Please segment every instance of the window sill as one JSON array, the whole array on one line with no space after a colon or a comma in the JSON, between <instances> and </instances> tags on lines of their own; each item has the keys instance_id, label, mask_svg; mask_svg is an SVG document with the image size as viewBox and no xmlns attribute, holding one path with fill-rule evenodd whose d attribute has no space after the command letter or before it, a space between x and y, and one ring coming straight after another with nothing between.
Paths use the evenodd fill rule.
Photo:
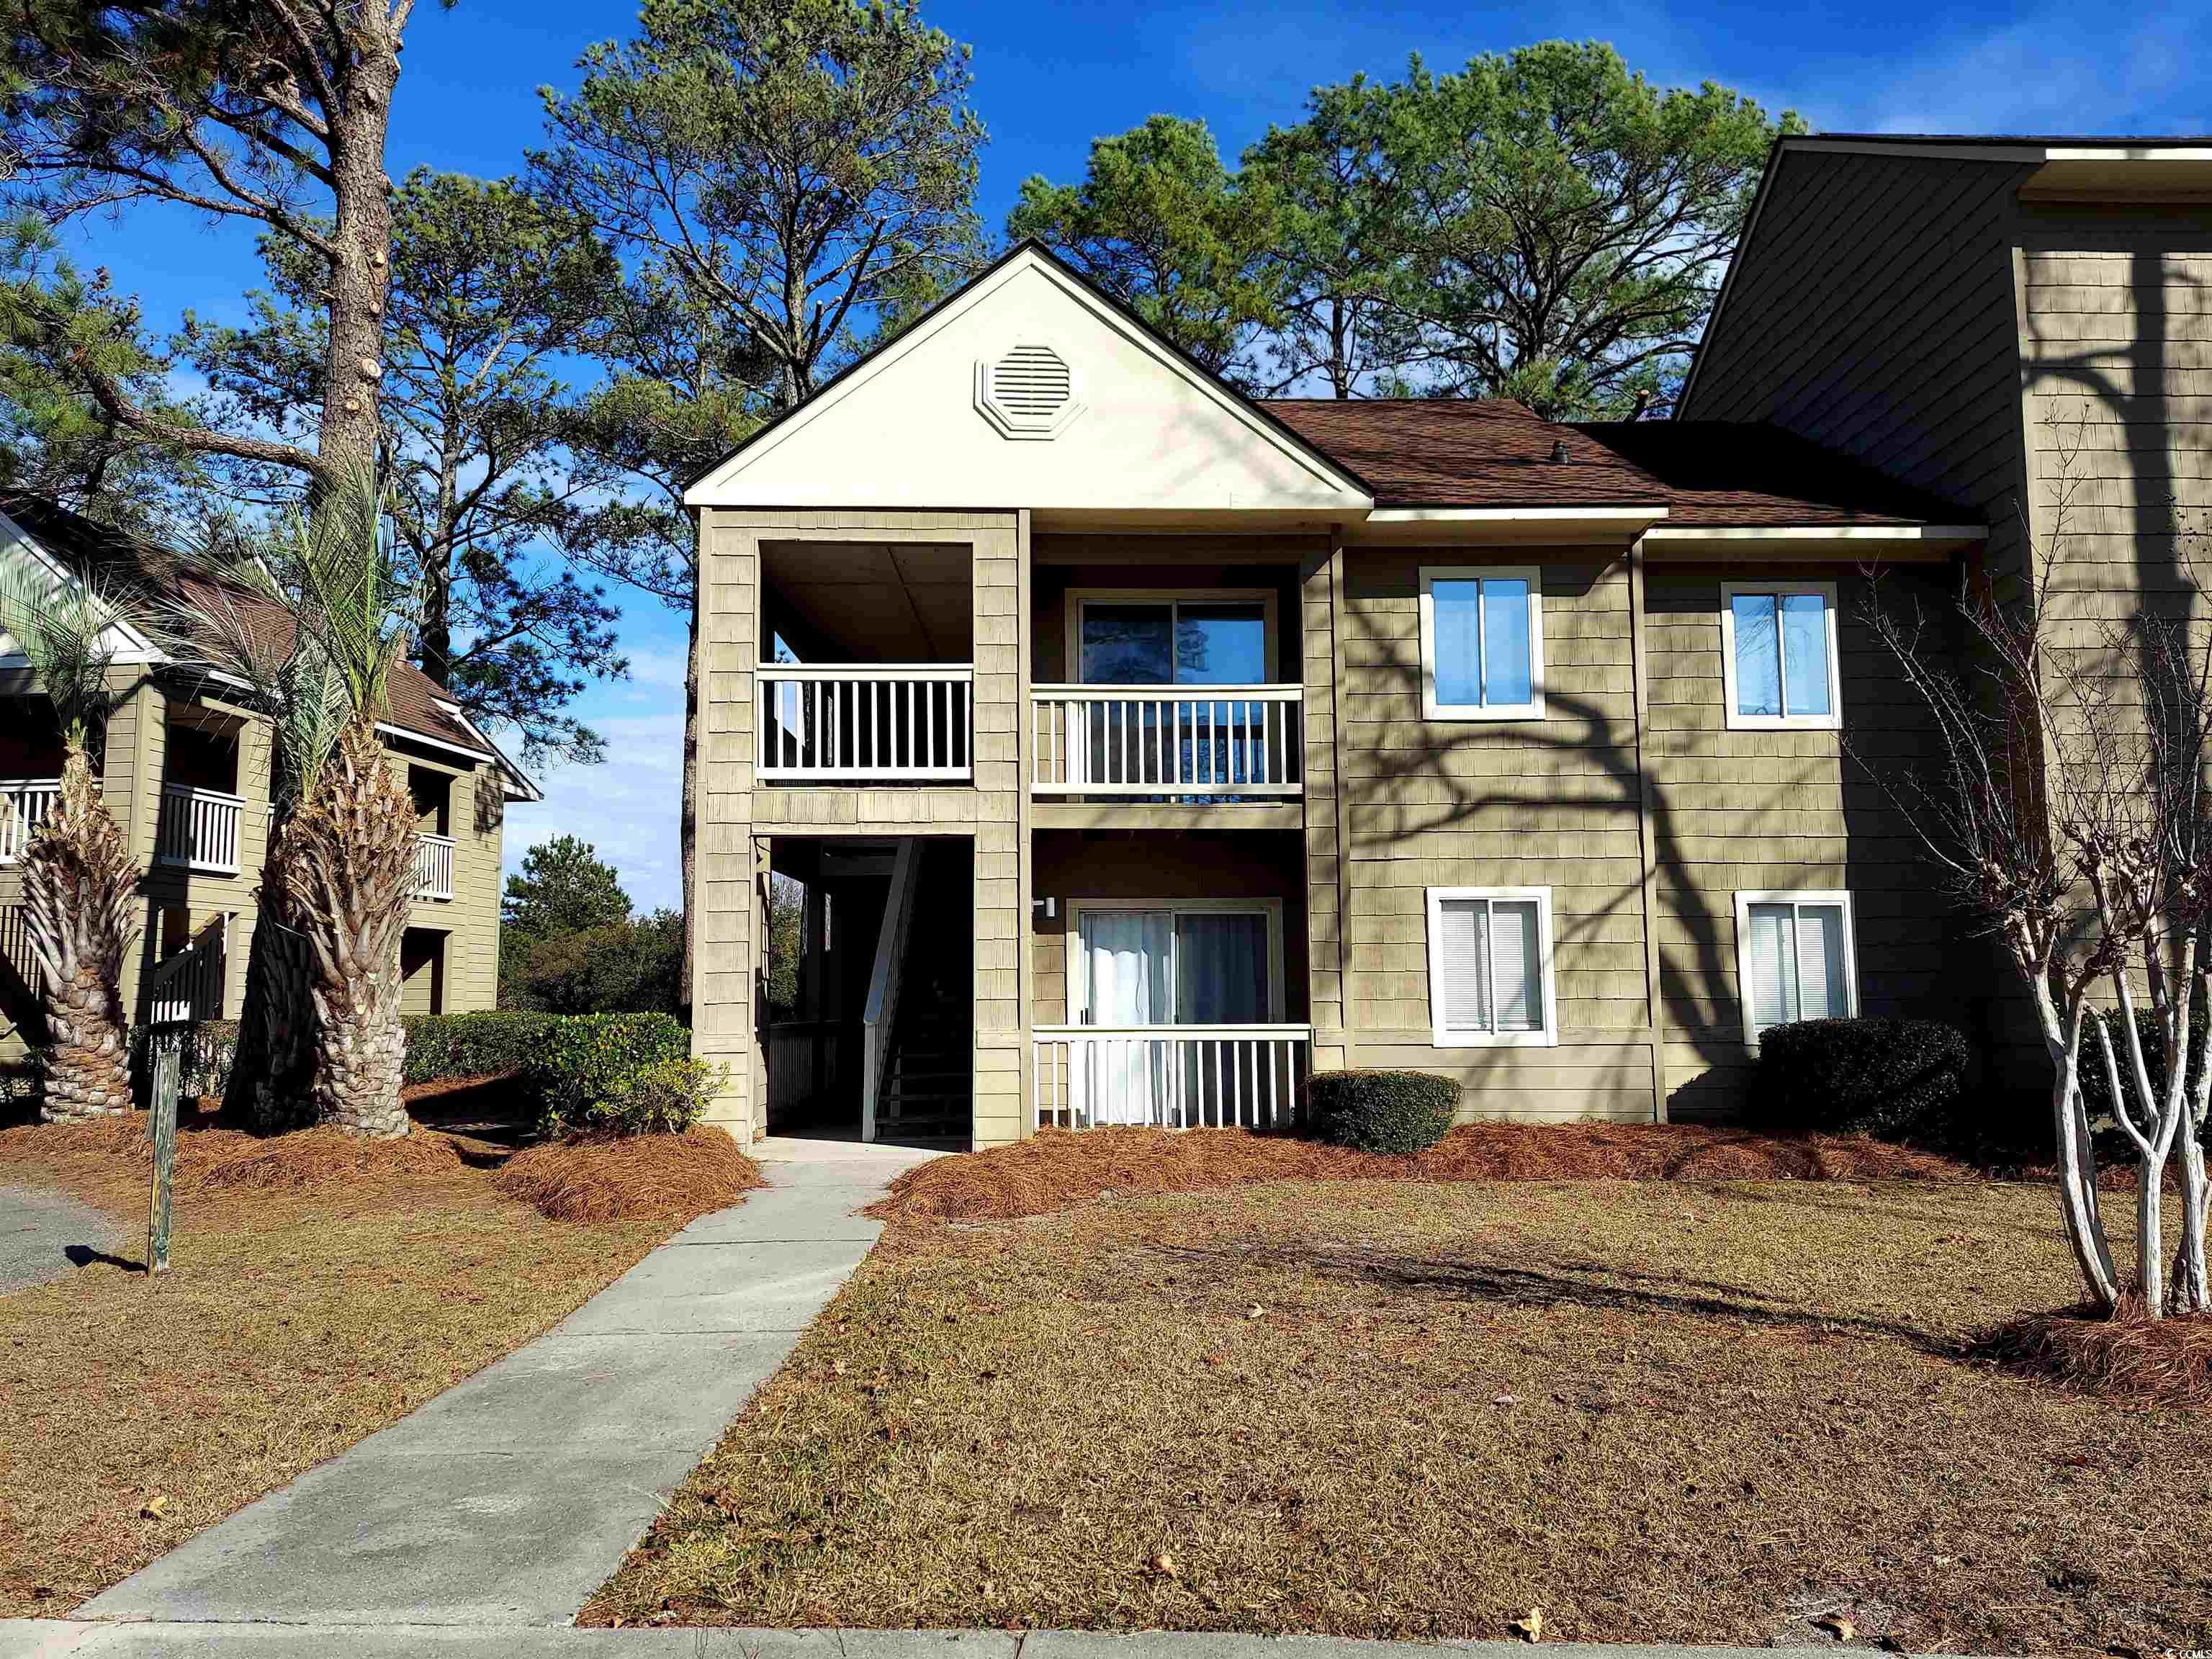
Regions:
<instances>
[{"instance_id":1,"label":"window sill","mask_svg":"<svg viewBox=\"0 0 2212 1659\"><path fill-rule=\"evenodd\" d=\"M1424 716L1428 721L1442 723L1492 723L1540 721L1546 716L1541 699L1531 704L1492 707L1458 705L1443 705L1425 702Z\"/></svg>"},{"instance_id":2,"label":"window sill","mask_svg":"<svg viewBox=\"0 0 2212 1659\"><path fill-rule=\"evenodd\" d=\"M1511 1048L1554 1048L1558 1046L1558 1034L1554 1031L1500 1033L1455 1033L1432 1030L1431 1047L1440 1049Z\"/></svg>"},{"instance_id":3,"label":"window sill","mask_svg":"<svg viewBox=\"0 0 2212 1659\"><path fill-rule=\"evenodd\" d=\"M1747 715L1729 711L1726 719L1726 728L1732 731L1774 731L1778 730L1837 731L1840 730L1840 717L1834 714L1814 716L1769 716Z\"/></svg>"}]
</instances>

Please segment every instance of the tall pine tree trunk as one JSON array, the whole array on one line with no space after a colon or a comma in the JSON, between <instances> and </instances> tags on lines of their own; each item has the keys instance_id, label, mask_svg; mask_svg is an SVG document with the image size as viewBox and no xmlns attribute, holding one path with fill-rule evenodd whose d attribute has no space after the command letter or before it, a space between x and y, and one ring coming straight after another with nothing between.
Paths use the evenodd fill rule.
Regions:
<instances>
[{"instance_id":1,"label":"tall pine tree trunk","mask_svg":"<svg viewBox=\"0 0 2212 1659\"><path fill-rule=\"evenodd\" d=\"M135 902L138 874L121 831L96 787L87 756L78 748L65 759L56 805L23 853L21 878L27 942L39 967L48 1035L42 1115L52 1122L125 1113L132 1108L128 1059L128 1024L120 991L123 966L136 933Z\"/></svg>"},{"instance_id":2,"label":"tall pine tree trunk","mask_svg":"<svg viewBox=\"0 0 2212 1659\"><path fill-rule=\"evenodd\" d=\"M264 1133L274 1133L305 1127L314 1120L311 1097L315 1018L307 984L310 957L306 937L299 931L281 874L284 826L280 825L272 838L262 881L256 893L260 912L251 942L239 1040L225 1096L226 1111Z\"/></svg>"},{"instance_id":3,"label":"tall pine tree trunk","mask_svg":"<svg viewBox=\"0 0 2212 1659\"><path fill-rule=\"evenodd\" d=\"M401 1097L405 1038L400 1021L400 944L412 902L416 869L416 817L412 802L394 775L372 720L364 716L349 727L289 823L283 877L309 951L307 985L316 1018L312 1095L318 1121L376 1138L404 1135L410 1126Z\"/></svg>"}]
</instances>

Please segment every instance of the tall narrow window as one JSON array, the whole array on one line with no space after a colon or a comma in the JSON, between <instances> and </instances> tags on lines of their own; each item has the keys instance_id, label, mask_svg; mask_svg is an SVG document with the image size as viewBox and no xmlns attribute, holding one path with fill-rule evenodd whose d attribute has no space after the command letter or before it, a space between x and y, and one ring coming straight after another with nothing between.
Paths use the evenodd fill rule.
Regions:
<instances>
[{"instance_id":1,"label":"tall narrow window","mask_svg":"<svg viewBox=\"0 0 2212 1659\"><path fill-rule=\"evenodd\" d=\"M1838 725L1836 592L1832 584L1789 586L1723 584L1722 592L1724 697L1728 726L1732 729L1793 727L1832 729Z\"/></svg>"},{"instance_id":2,"label":"tall narrow window","mask_svg":"<svg viewBox=\"0 0 2212 1659\"><path fill-rule=\"evenodd\" d=\"M1804 1020L1851 1017L1857 1012L1850 896L1844 892L1736 894L1739 968L1747 1043L1756 1048L1759 1033L1770 1026Z\"/></svg>"},{"instance_id":3,"label":"tall narrow window","mask_svg":"<svg viewBox=\"0 0 2212 1659\"><path fill-rule=\"evenodd\" d=\"M1540 572L1534 568L1428 568L1421 571L1420 617L1424 711L1430 719L1540 719L1544 713Z\"/></svg>"},{"instance_id":4,"label":"tall narrow window","mask_svg":"<svg viewBox=\"0 0 2212 1659\"><path fill-rule=\"evenodd\" d=\"M1552 1046L1557 1038L1551 942L1550 889L1428 889L1430 985L1433 1041L1437 1047L1505 1045Z\"/></svg>"}]
</instances>

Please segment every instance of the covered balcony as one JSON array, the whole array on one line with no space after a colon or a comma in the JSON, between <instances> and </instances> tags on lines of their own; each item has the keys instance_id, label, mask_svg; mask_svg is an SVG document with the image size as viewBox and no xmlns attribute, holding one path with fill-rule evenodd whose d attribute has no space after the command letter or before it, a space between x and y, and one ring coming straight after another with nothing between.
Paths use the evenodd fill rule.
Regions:
<instances>
[{"instance_id":1,"label":"covered balcony","mask_svg":"<svg viewBox=\"0 0 2212 1659\"><path fill-rule=\"evenodd\" d=\"M769 543L762 547L763 661L754 669L757 776L763 784L938 784L969 782L974 776L973 605L969 548L957 544Z\"/></svg>"},{"instance_id":2,"label":"covered balcony","mask_svg":"<svg viewBox=\"0 0 2212 1659\"><path fill-rule=\"evenodd\" d=\"M161 798L155 846L155 864L198 873L223 876L240 875L246 803L240 791L240 732L239 717L189 702L169 707L164 738Z\"/></svg>"},{"instance_id":3,"label":"covered balcony","mask_svg":"<svg viewBox=\"0 0 2212 1659\"><path fill-rule=\"evenodd\" d=\"M1297 590L1269 568L1222 572L1217 586L1202 585L1206 573L1178 571L1179 586L1137 586L1132 570L1040 571L1034 621L1036 677L1027 708L1030 790L1040 800L1126 807L1140 803L1186 807L1285 805L1304 794L1304 690L1281 619L1296 616Z\"/></svg>"},{"instance_id":4,"label":"covered balcony","mask_svg":"<svg viewBox=\"0 0 2212 1659\"><path fill-rule=\"evenodd\" d=\"M408 776L409 792L417 816L415 897L417 901L447 902L453 898L456 842L450 834L453 775L430 765L410 764Z\"/></svg>"},{"instance_id":5,"label":"covered balcony","mask_svg":"<svg viewBox=\"0 0 2212 1659\"><path fill-rule=\"evenodd\" d=\"M64 749L50 702L44 696L25 696L10 699L5 732L0 732L0 866L11 865L21 857L33 832L48 817L58 798Z\"/></svg>"},{"instance_id":6,"label":"covered balcony","mask_svg":"<svg viewBox=\"0 0 2212 1659\"><path fill-rule=\"evenodd\" d=\"M1170 860L1143 838L1107 832L1042 831L1036 836L1032 1066L1033 1127L1079 1128L1120 1123L1170 1127L1286 1126L1297 1121L1311 1064L1303 863L1297 832L1200 832L1180 838Z\"/></svg>"}]
</instances>

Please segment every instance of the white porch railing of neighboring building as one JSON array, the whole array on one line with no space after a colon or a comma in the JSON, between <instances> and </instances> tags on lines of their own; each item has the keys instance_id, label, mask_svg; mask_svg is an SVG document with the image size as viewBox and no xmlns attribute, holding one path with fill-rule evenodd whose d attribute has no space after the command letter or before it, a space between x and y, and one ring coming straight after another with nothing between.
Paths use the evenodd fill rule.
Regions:
<instances>
[{"instance_id":1,"label":"white porch railing of neighboring building","mask_svg":"<svg viewBox=\"0 0 2212 1659\"><path fill-rule=\"evenodd\" d=\"M448 902L453 896L455 842L453 838L422 831L416 836L416 898Z\"/></svg>"},{"instance_id":2,"label":"white porch railing of neighboring building","mask_svg":"<svg viewBox=\"0 0 2212 1659\"><path fill-rule=\"evenodd\" d=\"M245 801L238 795L179 785L163 786L155 861L211 873L236 874L240 870L240 837Z\"/></svg>"},{"instance_id":3,"label":"white porch railing of neighboring building","mask_svg":"<svg viewBox=\"0 0 2212 1659\"><path fill-rule=\"evenodd\" d=\"M1286 1126L1297 1121L1310 1063L1311 1029L1306 1025L1270 1024L1166 1027L1037 1027L1034 1033L1034 1123L1040 1127L1084 1128L1129 1123L1168 1127Z\"/></svg>"},{"instance_id":4,"label":"white porch railing of neighboring building","mask_svg":"<svg viewBox=\"0 0 2212 1659\"><path fill-rule=\"evenodd\" d=\"M0 780L0 864L12 863L21 858L36 829L46 820L58 796L58 779Z\"/></svg>"},{"instance_id":5,"label":"white porch railing of neighboring building","mask_svg":"<svg viewBox=\"0 0 2212 1659\"><path fill-rule=\"evenodd\" d=\"M1188 795L1228 799L1295 797L1302 793L1302 687L1297 685L1176 686L1058 685L1031 688L1032 793L1043 794L1123 795Z\"/></svg>"},{"instance_id":6,"label":"white porch railing of neighboring building","mask_svg":"<svg viewBox=\"0 0 2212 1659\"><path fill-rule=\"evenodd\" d=\"M973 665L921 665L854 666L776 665L756 668L757 769L763 781L963 781L972 777Z\"/></svg>"},{"instance_id":7,"label":"white porch railing of neighboring building","mask_svg":"<svg viewBox=\"0 0 2212 1659\"><path fill-rule=\"evenodd\" d=\"M232 915L227 913L210 922L191 943L153 968L148 981L149 1019L155 1025L184 1024L222 1018Z\"/></svg>"}]
</instances>

